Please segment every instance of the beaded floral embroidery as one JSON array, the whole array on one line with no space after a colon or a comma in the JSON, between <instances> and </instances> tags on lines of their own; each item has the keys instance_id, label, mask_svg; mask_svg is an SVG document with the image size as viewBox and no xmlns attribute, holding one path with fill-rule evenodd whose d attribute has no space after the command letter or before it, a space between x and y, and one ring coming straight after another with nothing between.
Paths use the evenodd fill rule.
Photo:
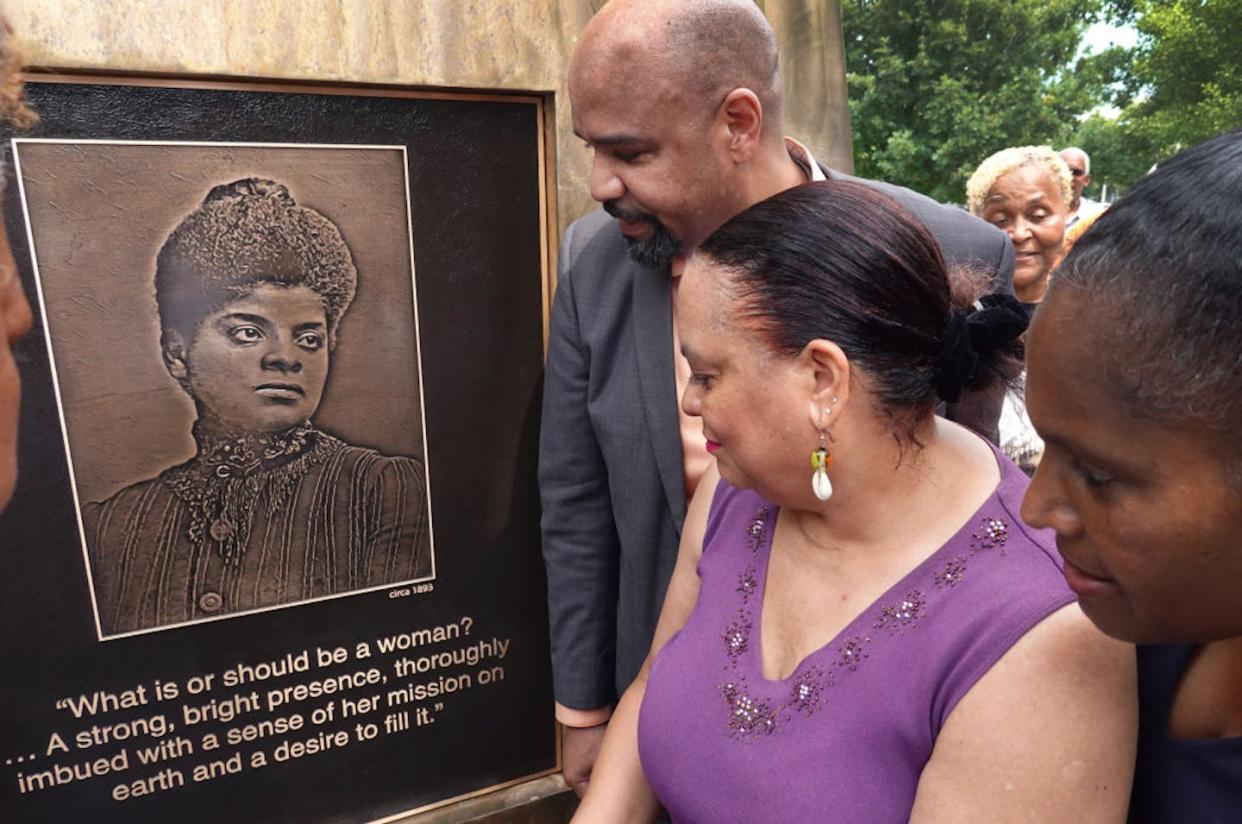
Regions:
<instances>
[{"instance_id":1,"label":"beaded floral embroidery","mask_svg":"<svg viewBox=\"0 0 1242 824\"><path fill-rule=\"evenodd\" d=\"M935 576L934 585L939 588L954 587L964 579L967 567L967 556L957 556L946 563Z\"/></svg>"},{"instance_id":2,"label":"beaded floral embroidery","mask_svg":"<svg viewBox=\"0 0 1242 824\"><path fill-rule=\"evenodd\" d=\"M882 608L880 615L874 625L878 629L885 629L891 634L900 634L905 630L915 625L922 616L926 602L926 598L920 590L914 589L895 604Z\"/></svg>"},{"instance_id":3,"label":"beaded floral embroidery","mask_svg":"<svg viewBox=\"0 0 1242 824\"><path fill-rule=\"evenodd\" d=\"M731 710L728 725L730 732L740 738L750 738L762 733L770 733L776 730L777 722L776 712L768 701L752 699L744 690L743 686L732 682L722 685L722 692Z\"/></svg>"},{"instance_id":4,"label":"beaded floral embroidery","mask_svg":"<svg viewBox=\"0 0 1242 824\"><path fill-rule=\"evenodd\" d=\"M739 610L737 618L729 625L724 634L724 640L726 653L731 659L735 659L748 649L751 626L743 610Z\"/></svg>"},{"instance_id":5,"label":"beaded floral embroidery","mask_svg":"<svg viewBox=\"0 0 1242 824\"><path fill-rule=\"evenodd\" d=\"M978 551L989 550L998 548L1003 549L1008 537L1008 525L1003 521L996 518L984 518L980 529L972 534L972 551Z\"/></svg>"},{"instance_id":6,"label":"beaded floral embroidery","mask_svg":"<svg viewBox=\"0 0 1242 824\"><path fill-rule=\"evenodd\" d=\"M750 649L750 639L753 628L753 614L751 600L758 590L758 554L764 540L765 530L770 513L766 507L761 507L747 527L747 544L750 556L736 587L742 602L721 637L728 662L725 667L727 680L719 688L729 710L727 728L731 736L739 740L749 740L777 731L782 721L789 721L795 711L810 715L823 704L825 688L832 685L834 676L817 665L808 666L795 678L783 700L754 696L749 689L745 674L738 669L738 658Z\"/></svg>"},{"instance_id":7,"label":"beaded floral embroidery","mask_svg":"<svg viewBox=\"0 0 1242 824\"><path fill-rule=\"evenodd\" d=\"M864 646L872 641L869 636L851 636L844 639L842 643L838 648L838 656L835 663L837 667L854 671L869 655Z\"/></svg>"},{"instance_id":8,"label":"beaded floral embroidery","mask_svg":"<svg viewBox=\"0 0 1242 824\"><path fill-rule=\"evenodd\" d=\"M814 713L822 704L824 691L826 686L831 686L833 681L833 675L830 671L826 676L822 668L817 665L812 665L795 679L792 686L790 699L786 702L786 706L809 715Z\"/></svg>"},{"instance_id":9,"label":"beaded floral embroidery","mask_svg":"<svg viewBox=\"0 0 1242 824\"><path fill-rule=\"evenodd\" d=\"M746 675L739 667L739 659L751 649L750 640L754 624L752 599L758 592L759 551L763 543L770 512L767 507L761 507L746 528L748 558L735 589L742 601L721 636L727 662L724 667L725 679L719 690L728 708L727 733L737 741L751 741L776 732L798 712L809 716L825 704L828 690L836 685L838 671L844 675L854 672L869 658L872 638L866 635L852 635L841 638L829 670L817 664L804 662L783 698L757 695L748 686ZM985 517L977 531L972 533L969 555L959 555L942 564L931 576L931 583L938 592L951 590L964 580L970 556L998 549L1003 556L1009 527L1001 518ZM880 606L872 625L893 637L915 628L928 611L929 598L920 588L912 588L897 602Z\"/></svg>"}]
</instances>

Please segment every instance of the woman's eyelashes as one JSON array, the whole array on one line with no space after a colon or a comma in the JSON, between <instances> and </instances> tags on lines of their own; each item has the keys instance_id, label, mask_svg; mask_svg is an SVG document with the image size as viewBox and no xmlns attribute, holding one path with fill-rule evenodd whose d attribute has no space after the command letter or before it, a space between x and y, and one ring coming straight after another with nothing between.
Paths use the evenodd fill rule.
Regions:
<instances>
[{"instance_id":1,"label":"woman's eyelashes","mask_svg":"<svg viewBox=\"0 0 1242 824\"><path fill-rule=\"evenodd\" d=\"M244 324L240 325L232 326L227 329L227 336L234 342L244 346L248 346L256 344L265 339L266 335L260 327L252 324Z\"/></svg>"},{"instance_id":2,"label":"woman's eyelashes","mask_svg":"<svg viewBox=\"0 0 1242 824\"><path fill-rule=\"evenodd\" d=\"M317 351L323 347L324 343L324 337L320 332L308 330L299 333L295 338L295 343L301 348L307 351L312 352Z\"/></svg>"},{"instance_id":3,"label":"woman's eyelashes","mask_svg":"<svg viewBox=\"0 0 1242 824\"><path fill-rule=\"evenodd\" d=\"M269 332L260 325L250 322L227 325L225 329L226 334L231 341L240 346L249 347L260 343L269 338ZM293 342L301 349L308 352L315 352L323 348L325 341L324 334L318 329L304 329L294 332Z\"/></svg>"},{"instance_id":4,"label":"woman's eyelashes","mask_svg":"<svg viewBox=\"0 0 1242 824\"><path fill-rule=\"evenodd\" d=\"M1075 461L1075 471L1082 480L1090 487L1103 487L1115 483L1117 479L1114 475L1086 464L1079 461Z\"/></svg>"}]
</instances>

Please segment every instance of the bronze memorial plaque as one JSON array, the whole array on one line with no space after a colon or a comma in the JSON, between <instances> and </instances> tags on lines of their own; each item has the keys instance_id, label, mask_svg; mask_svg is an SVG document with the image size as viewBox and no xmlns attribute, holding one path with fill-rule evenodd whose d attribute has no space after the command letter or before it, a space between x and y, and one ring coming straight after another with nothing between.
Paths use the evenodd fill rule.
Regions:
<instances>
[{"instance_id":1,"label":"bronze memorial plaque","mask_svg":"<svg viewBox=\"0 0 1242 824\"><path fill-rule=\"evenodd\" d=\"M5 821L383 821L555 771L556 757L535 468L549 255L542 98L529 96L55 76L29 84L41 124L5 142L12 178L5 194L9 235L36 314L36 330L19 348L24 384L19 488L0 522L0 610L6 666L0 669Z\"/></svg>"}]
</instances>

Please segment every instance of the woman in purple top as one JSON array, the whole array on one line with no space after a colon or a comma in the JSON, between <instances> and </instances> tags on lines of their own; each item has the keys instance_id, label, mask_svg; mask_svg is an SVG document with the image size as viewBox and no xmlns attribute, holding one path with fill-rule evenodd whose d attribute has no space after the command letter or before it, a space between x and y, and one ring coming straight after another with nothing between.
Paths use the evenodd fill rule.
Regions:
<instances>
[{"instance_id":1,"label":"woman in purple top","mask_svg":"<svg viewBox=\"0 0 1242 824\"><path fill-rule=\"evenodd\" d=\"M677 822L1119 822L1124 816L1134 747L1133 651L1097 632L1072 601L1048 534L1029 531L1016 516L1026 477L981 438L934 415L936 401L1012 375L1025 318L1011 296L952 295L942 256L930 234L895 202L855 183L826 182L791 189L753 207L724 225L695 252L681 280L675 306L681 342L694 374L682 406L702 419L708 448L717 458L690 507L679 557L648 662L617 707L577 821L651 821L661 802Z\"/></svg>"}]
</instances>

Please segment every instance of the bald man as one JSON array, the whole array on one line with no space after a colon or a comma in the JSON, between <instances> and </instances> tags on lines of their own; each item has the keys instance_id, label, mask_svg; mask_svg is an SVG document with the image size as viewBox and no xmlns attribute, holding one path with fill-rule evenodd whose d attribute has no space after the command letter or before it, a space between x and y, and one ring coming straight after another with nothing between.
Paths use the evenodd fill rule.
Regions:
<instances>
[{"instance_id":1,"label":"bald man","mask_svg":"<svg viewBox=\"0 0 1242 824\"><path fill-rule=\"evenodd\" d=\"M1071 172L1071 181L1072 197L1065 223L1067 231L1080 221L1093 219L1106 209L1107 205L1084 197L1083 193L1092 181L1090 170L1090 156L1078 147L1068 147L1060 152L1060 156L1064 160Z\"/></svg>"},{"instance_id":2,"label":"bald man","mask_svg":"<svg viewBox=\"0 0 1242 824\"><path fill-rule=\"evenodd\" d=\"M812 180L851 178L820 166L804 147L784 136L777 45L769 24L751 0L612 0L586 25L571 61L569 87L575 132L595 153L589 189L604 208L570 225L562 244L547 360L539 465L544 553L547 569L557 716L565 725L563 767L566 781L582 794L613 703L638 672L647 652L676 556L688 498L709 461L698 420L683 419L678 400L690 373L675 340L671 301L682 257L729 218L773 194ZM990 273L999 289L1012 291L1013 251L1005 234L966 213L900 187L860 180L900 201L935 233L950 264L969 264ZM1002 398L966 398L950 415L991 435L993 441Z\"/></svg>"}]
</instances>

